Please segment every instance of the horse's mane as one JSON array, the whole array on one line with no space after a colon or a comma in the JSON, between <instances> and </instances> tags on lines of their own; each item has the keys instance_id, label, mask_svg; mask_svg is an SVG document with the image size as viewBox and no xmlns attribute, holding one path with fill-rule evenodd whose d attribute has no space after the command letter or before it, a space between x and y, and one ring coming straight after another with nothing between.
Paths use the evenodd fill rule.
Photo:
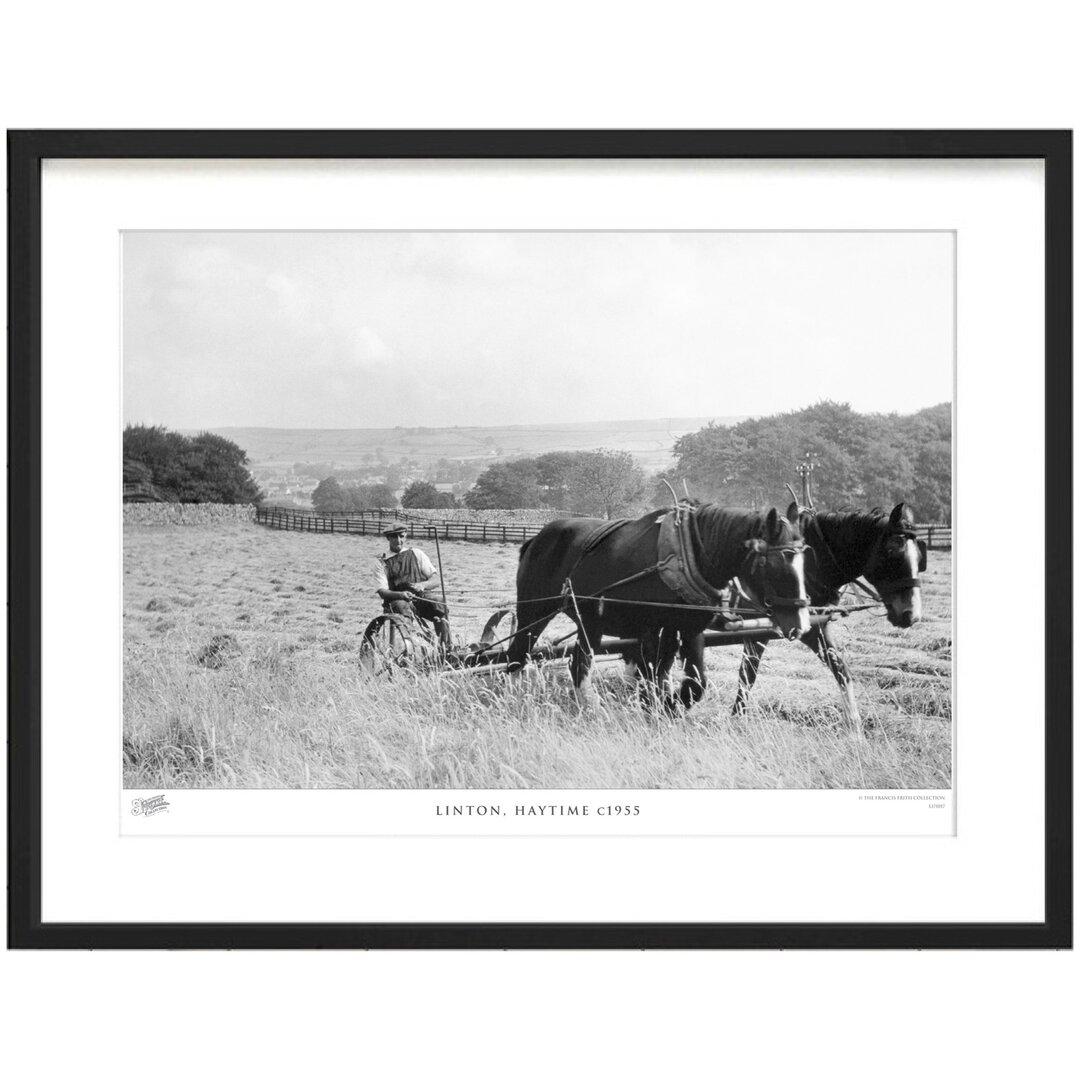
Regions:
<instances>
[{"instance_id":1,"label":"horse's mane","mask_svg":"<svg viewBox=\"0 0 1080 1080\"><path fill-rule=\"evenodd\" d=\"M765 537L767 514L753 510L724 508L714 504L701 504L695 508L694 518L699 542L699 555L706 577L715 583L722 583L733 575L746 557L748 540ZM778 533L775 543L789 543L799 539L800 531L778 512L777 517Z\"/></svg>"},{"instance_id":2,"label":"horse's mane","mask_svg":"<svg viewBox=\"0 0 1080 1080\"><path fill-rule=\"evenodd\" d=\"M828 546L829 552L845 576L845 581L834 583L840 585L861 575L874 544L889 525L889 514L879 506L869 511L834 511L800 514L800 522L803 533L811 546L815 546L815 526ZM831 578L836 576L836 568L827 556L820 564L821 571Z\"/></svg>"}]
</instances>

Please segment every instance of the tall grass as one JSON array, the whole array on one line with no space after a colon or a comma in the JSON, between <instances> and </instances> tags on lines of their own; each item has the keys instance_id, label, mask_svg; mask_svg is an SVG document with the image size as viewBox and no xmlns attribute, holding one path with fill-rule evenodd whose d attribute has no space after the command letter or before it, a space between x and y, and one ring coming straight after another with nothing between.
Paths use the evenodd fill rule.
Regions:
<instances>
[{"instance_id":1,"label":"tall grass","mask_svg":"<svg viewBox=\"0 0 1080 1080\"><path fill-rule=\"evenodd\" d=\"M379 609L369 582L370 562L382 545L372 538L276 533L251 525L125 529L124 765L128 787L509 788L936 788L949 786L951 751L950 557L933 553L924 596L925 621L911 631L897 631L872 614L854 615L837 629L858 684L858 699L870 729L865 739L853 739L841 716L839 693L823 665L803 646L776 642L768 649L748 714L737 721L730 716L740 653L736 648L709 650L710 688L703 702L689 712L667 717L644 710L617 663L598 663L598 702L586 712L578 708L562 661L512 678L425 667L377 679L364 676L357 663L358 634ZM474 640L488 612L512 596L516 546L444 544L443 557L456 634Z\"/></svg>"}]
</instances>

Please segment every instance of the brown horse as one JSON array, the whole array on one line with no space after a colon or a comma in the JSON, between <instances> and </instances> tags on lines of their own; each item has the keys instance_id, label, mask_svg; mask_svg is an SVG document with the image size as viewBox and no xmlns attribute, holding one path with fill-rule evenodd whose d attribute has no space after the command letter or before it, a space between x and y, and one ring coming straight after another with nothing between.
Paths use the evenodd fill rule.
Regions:
<instances>
[{"instance_id":1,"label":"brown horse","mask_svg":"<svg viewBox=\"0 0 1080 1080\"><path fill-rule=\"evenodd\" d=\"M926 544L915 537L912 511L903 503L897 504L888 516L882 509L856 513L820 513L799 509L793 502L788 509L788 518L797 523L809 551L807 562L807 582L810 599L814 607L837 605L842 587L863 576L882 598L890 624L900 628L909 628L921 619L921 597L919 573L926 569ZM829 622L815 627L800 639L828 666L842 691L845 715L855 730L861 731L861 719L855 698L852 677L831 635ZM766 640L745 643L734 713L743 713L767 644Z\"/></svg>"},{"instance_id":2,"label":"brown horse","mask_svg":"<svg viewBox=\"0 0 1080 1080\"><path fill-rule=\"evenodd\" d=\"M706 504L650 513L636 520L563 519L551 522L522 546L517 577L517 632L506 653L512 671L524 665L538 636L554 616L563 611L578 625L578 639L571 657L571 675L580 698L588 698L593 654L604 635L637 641L629 657L647 683L642 693L663 695L663 686L681 642L687 665L677 698L686 708L701 698L706 686L703 631L712 619L726 584L737 575L744 591L773 617L782 634L793 639L810 630L803 566L803 544L797 523L788 522L773 509L766 514ZM674 708L673 695L664 704Z\"/></svg>"}]
</instances>

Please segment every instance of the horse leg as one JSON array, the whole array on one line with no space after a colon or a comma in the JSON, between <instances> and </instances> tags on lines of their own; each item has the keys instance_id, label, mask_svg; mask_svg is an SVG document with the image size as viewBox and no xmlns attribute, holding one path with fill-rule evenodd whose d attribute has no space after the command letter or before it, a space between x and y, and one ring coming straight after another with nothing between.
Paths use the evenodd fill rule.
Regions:
<instances>
[{"instance_id":1,"label":"horse leg","mask_svg":"<svg viewBox=\"0 0 1080 1080\"><path fill-rule=\"evenodd\" d=\"M705 648L703 631L684 638L682 646L682 654L684 661L684 677L679 689L679 699L684 707L688 709L702 698L707 686L705 670Z\"/></svg>"},{"instance_id":2,"label":"horse leg","mask_svg":"<svg viewBox=\"0 0 1080 1080\"><path fill-rule=\"evenodd\" d=\"M661 651L661 632L654 629L641 631L638 637L636 646L631 655L639 678L639 697L642 707L650 711L654 710L659 703L662 678L661 671L662 658Z\"/></svg>"},{"instance_id":3,"label":"horse leg","mask_svg":"<svg viewBox=\"0 0 1080 1080\"><path fill-rule=\"evenodd\" d=\"M519 628L508 644L506 651L507 671L516 674L527 662L536 641L545 628L560 610L558 605L552 607L551 602L523 601L517 604L517 618Z\"/></svg>"},{"instance_id":4,"label":"horse leg","mask_svg":"<svg viewBox=\"0 0 1080 1080\"><path fill-rule=\"evenodd\" d=\"M601 631L598 623L581 620L578 631L578 640L571 654L570 673L580 707L584 709L592 708L597 702L597 695L592 683L593 652L591 646L592 641L599 642Z\"/></svg>"},{"instance_id":5,"label":"horse leg","mask_svg":"<svg viewBox=\"0 0 1080 1080\"><path fill-rule=\"evenodd\" d=\"M678 654L679 644L678 632L661 626L657 634L657 644L656 661L652 669L653 686L659 700L663 702L665 712L670 716L674 714L678 705L678 695L672 690L670 682L672 667Z\"/></svg>"},{"instance_id":6,"label":"horse leg","mask_svg":"<svg viewBox=\"0 0 1080 1080\"><path fill-rule=\"evenodd\" d=\"M761 662L767 643L763 641L745 641L744 650L739 672L738 689L733 709L733 716L741 716L745 714L750 692L756 680Z\"/></svg>"},{"instance_id":7,"label":"horse leg","mask_svg":"<svg viewBox=\"0 0 1080 1080\"><path fill-rule=\"evenodd\" d=\"M845 717L855 735L862 735L863 730L860 712L855 698L854 683L846 664L830 633L828 623L814 628L802 639L815 652L832 673L841 690Z\"/></svg>"}]
</instances>

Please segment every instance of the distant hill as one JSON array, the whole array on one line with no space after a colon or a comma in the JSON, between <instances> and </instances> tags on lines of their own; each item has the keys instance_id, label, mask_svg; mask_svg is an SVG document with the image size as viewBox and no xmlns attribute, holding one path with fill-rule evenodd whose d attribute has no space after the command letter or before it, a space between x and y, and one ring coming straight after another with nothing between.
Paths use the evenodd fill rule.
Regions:
<instances>
[{"instance_id":1,"label":"distant hill","mask_svg":"<svg viewBox=\"0 0 1080 1080\"><path fill-rule=\"evenodd\" d=\"M746 418L738 416L704 417L480 427L352 429L303 429L224 427L207 429L231 440L246 450L253 468L287 468L298 462L332 462L338 467L355 468L368 464L376 453L386 464L410 460L424 466L442 459L488 464L500 459L523 455L536 456L550 451L604 448L627 451L649 472L672 466L674 441L711 423L728 426Z\"/></svg>"}]
</instances>

